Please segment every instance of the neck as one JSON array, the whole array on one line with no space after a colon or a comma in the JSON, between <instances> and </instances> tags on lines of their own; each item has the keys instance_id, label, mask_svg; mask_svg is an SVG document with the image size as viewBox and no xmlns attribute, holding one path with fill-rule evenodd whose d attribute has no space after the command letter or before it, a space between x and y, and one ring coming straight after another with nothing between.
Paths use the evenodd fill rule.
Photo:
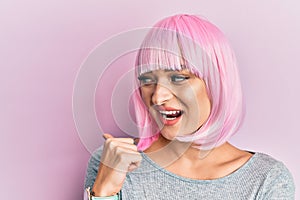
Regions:
<instances>
[{"instance_id":1,"label":"neck","mask_svg":"<svg viewBox=\"0 0 300 200\"><path fill-rule=\"evenodd\" d=\"M157 141L154 142L145 152L150 158L158 164L163 167L166 167L179 160L185 160L185 162L190 162L194 163L198 161L199 162L210 162L210 157L211 154L215 154L216 153L212 151L216 151L220 148L218 146L217 148L210 150L201 150L197 148L193 147L193 143L179 142L181 141L175 140L168 140L162 136L160 134L160 136Z\"/></svg>"},{"instance_id":2,"label":"neck","mask_svg":"<svg viewBox=\"0 0 300 200\"><path fill-rule=\"evenodd\" d=\"M232 173L238 169L244 164L251 158L252 154L241 150L233 146L227 142L209 151L199 150L198 148L194 148L192 143L186 143L180 142L176 140L171 141L161 137L152 144L150 148L144 152L157 164L161 167L175 174L185 177L193 179L206 180L210 180L222 177Z\"/></svg>"}]
</instances>

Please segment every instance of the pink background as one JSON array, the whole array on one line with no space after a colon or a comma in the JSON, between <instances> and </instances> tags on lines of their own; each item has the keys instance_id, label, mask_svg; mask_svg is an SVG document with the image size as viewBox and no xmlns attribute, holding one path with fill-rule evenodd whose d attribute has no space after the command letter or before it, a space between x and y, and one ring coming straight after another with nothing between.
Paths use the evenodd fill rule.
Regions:
<instances>
[{"instance_id":1,"label":"pink background","mask_svg":"<svg viewBox=\"0 0 300 200\"><path fill-rule=\"evenodd\" d=\"M247 114L244 125L240 131L231 141L240 148L267 153L284 162L293 174L297 188L296 195L300 197L299 129L300 97L299 65L300 61L300 4L293 0L252 0L204 1L154 0L150 1L132 0L125 1L107 0L70 1L30 0L26 1L2 0L0 4L0 70L1 112L0 116L1 142L0 199L8 199L14 196L21 199L41 199L45 200L62 199L81 199L85 169L90 153L78 133L73 119L72 104L73 89L77 74L83 61L98 44L114 34L140 27L147 27L163 17L179 13L190 13L201 14L221 28L229 38L238 58L242 82L247 103Z\"/></svg>"}]
</instances>

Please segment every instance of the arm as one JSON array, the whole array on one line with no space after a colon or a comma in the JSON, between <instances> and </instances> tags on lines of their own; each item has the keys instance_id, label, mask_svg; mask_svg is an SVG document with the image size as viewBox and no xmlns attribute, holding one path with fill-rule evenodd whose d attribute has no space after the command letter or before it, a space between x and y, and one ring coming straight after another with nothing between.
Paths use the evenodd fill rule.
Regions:
<instances>
[{"instance_id":1,"label":"arm","mask_svg":"<svg viewBox=\"0 0 300 200\"><path fill-rule=\"evenodd\" d=\"M103 149L98 149L92 156L89 161L85 181L85 188L90 187L94 193L94 196L102 197L115 195L120 191L124 182L127 172L134 170L138 167L142 158L135 145L133 139L129 138L114 138L108 134L105 134L106 138L107 138L103 147Z\"/></svg>"}]
</instances>

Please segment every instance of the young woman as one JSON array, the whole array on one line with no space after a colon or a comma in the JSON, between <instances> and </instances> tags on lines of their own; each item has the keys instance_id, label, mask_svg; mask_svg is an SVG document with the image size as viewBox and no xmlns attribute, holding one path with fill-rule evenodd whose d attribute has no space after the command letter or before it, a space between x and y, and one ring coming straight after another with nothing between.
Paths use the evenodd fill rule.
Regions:
<instances>
[{"instance_id":1,"label":"young woman","mask_svg":"<svg viewBox=\"0 0 300 200\"><path fill-rule=\"evenodd\" d=\"M88 196L92 199L227 199L294 199L294 184L290 173L284 164L263 153L249 152L237 148L226 142L239 128L243 119L243 102L240 82L234 54L225 37L219 29L208 21L194 15L175 15L162 20L153 27L146 37L137 55L136 68L136 80L139 88L134 95L134 103L140 138L138 142L131 138L115 138L109 134L104 134L106 141L103 147L99 148L92 156L88 166L85 183L86 188L90 188Z\"/></svg>"}]
</instances>

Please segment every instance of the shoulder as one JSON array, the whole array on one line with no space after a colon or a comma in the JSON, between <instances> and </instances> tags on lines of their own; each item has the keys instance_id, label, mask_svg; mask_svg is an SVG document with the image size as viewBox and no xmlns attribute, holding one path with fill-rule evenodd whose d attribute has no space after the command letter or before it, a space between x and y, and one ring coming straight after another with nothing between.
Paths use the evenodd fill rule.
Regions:
<instances>
[{"instance_id":1,"label":"shoulder","mask_svg":"<svg viewBox=\"0 0 300 200\"><path fill-rule=\"evenodd\" d=\"M252 168L260 174L262 179L262 183L261 188L259 194L263 199L294 199L295 188L293 178L290 172L283 162L279 161L276 159L266 154L260 153L256 153L253 158L253 162L251 164Z\"/></svg>"},{"instance_id":2,"label":"shoulder","mask_svg":"<svg viewBox=\"0 0 300 200\"><path fill-rule=\"evenodd\" d=\"M256 152L253 156L250 161L252 161L251 164L252 166L260 168L268 171L272 169L272 168L277 166L278 165L283 165L282 162L281 162L269 155L263 153L257 152Z\"/></svg>"},{"instance_id":3,"label":"shoulder","mask_svg":"<svg viewBox=\"0 0 300 200\"><path fill-rule=\"evenodd\" d=\"M288 169L284 164L283 162L279 161L271 156L266 154L257 152L253 156L250 160L248 164L248 168L254 170L255 170L263 174L265 178L277 178L285 176L290 177L291 177L291 174Z\"/></svg>"},{"instance_id":4,"label":"shoulder","mask_svg":"<svg viewBox=\"0 0 300 200\"><path fill-rule=\"evenodd\" d=\"M91 168L95 168L96 166L97 170L101 159L101 157L103 150L103 146L101 146L92 153L88 163L88 169Z\"/></svg>"},{"instance_id":5,"label":"shoulder","mask_svg":"<svg viewBox=\"0 0 300 200\"><path fill-rule=\"evenodd\" d=\"M91 155L90 160L89 162L98 161L100 162L101 155L103 151L103 145L102 145L94 151Z\"/></svg>"},{"instance_id":6,"label":"shoulder","mask_svg":"<svg viewBox=\"0 0 300 200\"><path fill-rule=\"evenodd\" d=\"M266 154L257 152L258 153L255 153L249 163L252 164L250 165L256 169L260 169L260 171L263 170L266 174L267 175L271 176L274 172L277 173L279 172L285 174L290 174L289 170L287 168L284 164L283 162L279 161L271 156Z\"/></svg>"}]
</instances>

